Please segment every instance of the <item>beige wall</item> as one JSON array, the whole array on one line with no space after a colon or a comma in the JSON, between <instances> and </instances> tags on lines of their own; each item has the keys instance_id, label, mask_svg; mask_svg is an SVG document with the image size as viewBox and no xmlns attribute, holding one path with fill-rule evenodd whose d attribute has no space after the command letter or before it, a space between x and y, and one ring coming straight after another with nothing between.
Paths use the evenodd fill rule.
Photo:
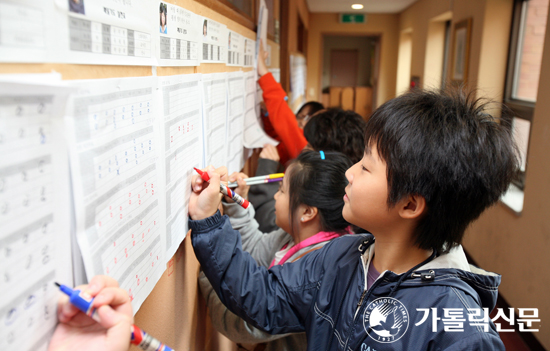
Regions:
<instances>
[{"instance_id":1,"label":"beige wall","mask_svg":"<svg viewBox=\"0 0 550 351\"><path fill-rule=\"evenodd\" d=\"M397 67L396 96L408 90L410 85L411 71L412 47L412 30L409 29L401 31L399 39L398 63Z\"/></svg>"},{"instance_id":2,"label":"beige wall","mask_svg":"<svg viewBox=\"0 0 550 351\"><path fill-rule=\"evenodd\" d=\"M550 108L550 31L547 27L539 90L531 133L526 177L525 198L523 212L519 217L501 203L488 210L468 229L464 242L465 248L482 268L502 274L500 293L513 308L538 308L542 322L539 326L541 331L534 334L545 348L550 348L550 329L545 326L550 319L550 303L548 292L550 285L550 274L544 269L550 265L550 222L547 217L550 212L550 165L547 154L550 147L550 117L547 112ZM435 0L420 0L402 13L400 17L400 29L412 29L412 46L411 75L420 75L423 85L431 73L427 71L428 62L435 58L426 56L430 28L430 20L448 11L452 14L452 24L472 17L472 31L469 61L468 83L470 87L479 89L479 94L501 101L504 89L513 0L463 0L457 1Z\"/></svg>"},{"instance_id":3,"label":"beige wall","mask_svg":"<svg viewBox=\"0 0 550 351\"><path fill-rule=\"evenodd\" d=\"M380 65L377 100L375 106L379 105L395 96L395 90L399 28L398 23L399 15L379 14L367 14L366 24L343 24L339 23L337 14L311 13L309 19L309 26L307 64L307 100L314 100L321 101L321 93L323 57L323 35L347 35L380 36L381 40Z\"/></svg>"},{"instance_id":4,"label":"beige wall","mask_svg":"<svg viewBox=\"0 0 550 351\"><path fill-rule=\"evenodd\" d=\"M437 34L437 27L434 28L434 20L441 20L442 17L451 19L451 34L456 23L468 18L472 19L468 76L468 86L480 88L480 94L501 99L504 88L504 84L508 47L511 20L512 0L462 0L458 1L440 0L420 0L400 14L400 30L412 29L412 48L411 75L420 76L422 86L433 87L434 73L426 70L434 65L428 65L434 56L426 57L427 53L433 50L430 45ZM452 54L452 46L451 44L450 57Z\"/></svg>"},{"instance_id":5,"label":"beige wall","mask_svg":"<svg viewBox=\"0 0 550 351\"><path fill-rule=\"evenodd\" d=\"M539 308L540 332L534 334L546 349L550 349L550 329L547 324L550 319L550 299L549 301L550 275L547 269L550 265L550 195L550 162L548 162L548 150L550 150L550 86L550 28L547 25L537 102L532 123L526 174L524 206L521 216L514 214L502 204L493 207L486 213L468 230L464 245L482 267L498 272L502 275L501 293L511 306L518 308Z\"/></svg>"},{"instance_id":6,"label":"beige wall","mask_svg":"<svg viewBox=\"0 0 550 351\"><path fill-rule=\"evenodd\" d=\"M358 54L357 80L356 83L357 86L371 86L371 54L373 51L373 46L374 44L371 38L364 36L326 36L323 43L323 63L322 86L323 89L330 86L331 72L331 54L332 50L357 50Z\"/></svg>"}]
</instances>

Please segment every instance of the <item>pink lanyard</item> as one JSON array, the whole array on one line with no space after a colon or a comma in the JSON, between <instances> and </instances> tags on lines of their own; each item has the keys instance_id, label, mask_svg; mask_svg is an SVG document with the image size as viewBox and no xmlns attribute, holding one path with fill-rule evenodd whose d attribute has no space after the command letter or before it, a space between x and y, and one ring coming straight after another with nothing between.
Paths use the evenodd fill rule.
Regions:
<instances>
[{"instance_id":1,"label":"pink lanyard","mask_svg":"<svg viewBox=\"0 0 550 351\"><path fill-rule=\"evenodd\" d=\"M319 232L296 245L289 249L288 251L279 262L278 265L282 265L297 252L303 248L323 242L331 240L338 237L344 235L333 232ZM273 267L275 264L275 260L274 258L269 268ZM281 249L283 249L289 244L287 244Z\"/></svg>"}]
</instances>

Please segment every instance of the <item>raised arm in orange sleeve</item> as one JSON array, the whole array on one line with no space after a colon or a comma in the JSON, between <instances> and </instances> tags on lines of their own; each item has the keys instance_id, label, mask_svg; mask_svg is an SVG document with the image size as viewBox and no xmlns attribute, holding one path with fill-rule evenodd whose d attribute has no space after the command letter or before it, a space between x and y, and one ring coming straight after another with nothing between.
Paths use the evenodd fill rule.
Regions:
<instances>
[{"instance_id":1,"label":"raised arm in orange sleeve","mask_svg":"<svg viewBox=\"0 0 550 351\"><path fill-rule=\"evenodd\" d=\"M289 159L296 158L298 155L307 144L307 142L303 134L303 130L299 128L295 116L288 105L285 100L286 94L278 82L276 82L271 73L267 73L260 77L258 82L263 91L263 97L268 113L269 120L278 137L283 144L288 154ZM281 154L281 163L284 164L287 160L283 160Z\"/></svg>"}]
</instances>

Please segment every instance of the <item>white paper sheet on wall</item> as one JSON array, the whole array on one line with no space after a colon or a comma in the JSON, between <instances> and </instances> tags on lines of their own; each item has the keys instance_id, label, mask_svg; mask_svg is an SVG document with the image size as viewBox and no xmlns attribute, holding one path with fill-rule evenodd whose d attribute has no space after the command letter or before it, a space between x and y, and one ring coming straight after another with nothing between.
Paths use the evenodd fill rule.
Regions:
<instances>
[{"instance_id":1,"label":"white paper sheet on wall","mask_svg":"<svg viewBox=\"0 0 550 351\"><path fill-rule=\"evenodd\" d=\"M59 294L54 282L72 285L70 234L69 201L67 148L64 137L63 119L66 101L71 89L54 86L43 86L4 82L0 83L0 152L3 156L0 160L0 316L2 323L0 330L0 349L46 350L57 321L56 307Z\"/></svg>"},{"instance_id":2,"label":"white paper sheet on wall","mask_svg":"<svg viewBox=\"0 0 550 351\"><path fill-rule=\"evenodd\" d=\"M44 1L37 2L29 0L9 1L4 0L0 2L0 61L5 62L43 62L48 60L48 48L50 33L56 31L48 20L52 16L53 10L53 3Z\"/></svg>"},{"instance_id":3,"label":"white paper sheet on wall","mask_svg":"<svg viewBox=\"0 0 550 351\"><path fill-rule=\"evenodd\" d=\"M161 122L161 153L163 187L165 195L163 202L165 206L163 218L166 218L166 259L172 258L187 233L188 204L191 186L191 178L194 173L193 167L203 168L203 132L200 82L201 74L181 75L159 78L159 109L162 117Z\"/></svg>"},{"instance_id":4,"label":"white paper sheet on wall","mask_svg":"<svg viewBox=\"0 0 550 351\"><path fill-rule=\"evenodd\" d=\"M244 67L253 67L254 65L255 51L256 41L245 37L244 42Z\"/></svg>"},{"instance_id":5,"label":"white paper sheet on wall","mask_svg":"<svg viewBox=\"0 0 550 351\"><path fill-rule=\"evenodd\" d=\"M200 17L199 23L202 36L202 48L201 63L226 63L227 47L227 39L228 37L226 25L220 23L205 17Z\"/></svg>"},{"instance_id":6,"label":"white paper sheet on wall","mask_svg":"<svg viewBox=\"0 0 550 351\"><path fill-rule=\"evenodd\" d=\"M158 10L159 14L159 33L155 35L158 61L160 66L195 66L199 65L200 44L201 40L198 23L199 19L197 15L181 7L164 2L159 2Z\"/></svg>"},{"instance_id":7,"label":"white paper sheet on wall","mask_svg":"<svg viewBox=\"0 0 550 351\"><path fill-rule=\"evenodd\" d=\"M107 274L118 280L121 287L127 290L132 300L133 309L135 314L153 288L165 269L164 221L160 209L161 182L158 163L160 156L158 131L155 127L158 113L154 96L156 77L79 81L71 84L80 89L70 100L68 106L72 174L78 239L85 264L88 277L100 274Z\"/></svg>"},{"instance_id":8,"label":"white paper sheet on wall","mask_svg":"<svg viewBox=\"0 0 550 351\"><path fill-rule=\"evenodd\" d=\"M269 71L273 76L276 82L279 83L280 83L280 68L270 68Z\"/></svg>"},{"instance_id":9,"label":"white paper sheet on wall","mask_svg":"<svg viewBox=\"0 0 550 351\"><path fill-rule=\"evenodd\" d=\"M256 35L257 35L256 40L254 67L256 67L257 61L259 59L265 59L263 58L258 58L259 52L259 46L261 41L264 51L267 51L268 42L267 41L267 34L268 14L268 10L266 5L265 0L260 0L260 5L258 9L258 19Z\"/></svg>"},{"instance_id":10,"label":"white paper sheet on wall","mask_svg":"<svg viewBox=\"0 0 550 351\"><path fill-rule=\"evenodd\" d=\"M228 46L227 59L226 66L244 66L244 37L238 33L228 30Z\"/></svg>"},{"instance_id":11,"label":"white paper sheet on wall","mask_svg":"<svg viewBox=\"0 0 550 351\"><path fill-rule=\"evenodd\" d=\"M276 145L279 143L267 135L264 130L259 120L259 116L256 111L256 93L257 95L256 86L256 71L249 71L244 74L245 78L245 90L246 94L245 99L245 113L244 120L243 143L246 148L261 148L266 144Z\"/></svg>"},{"instance_id":12,"label":"white paper sheet on wall","mask_svg":"<svg viewBox=\"0 0 550 351\"><path fill-rule=\"evenodd\" d=\"M158 9L153 2L146 0L118 1L103 0L53 0L55 7L56 36L49 38L48 47L55 48L52 59L57 62L100 64L143 65L155 65L152 30L157 27L152 22L158 18L155 14Z\"/></svg>"},{"instance_id":13,"label":"white paper sheet on wall","mask_svg":"<svg viewBox=\"0 0 550 351\"><path fill-rule=\"evenodd\" d=\"M305 57L301 55L290 55L290 75L291 73L290 81L291 85L292 99L291 103L295 103L299 97L305 102L305 94L306 80L307 70Z\"/></svg>"},{"instance_id":14,"label":"white paper sheet on wall","mask_svg":"<svg viewBox=\"0 0 550 351\"><path fill-rule=\"evenodd\" d=\"M229 174L240 171L244 165L242 162L243 158L243 139L244 119L245 95L245 88L244 75L242 71L228 73L228 95L227 138L227 166Z\"/></svg>"},{"instance_id":15,"label":"white paper sheet on wall","mask_svg":"<svg viewBox=\"0 0 550 351\"><path fill-rule=\"evenodd\" d=\"M227 122L227 73L216 73L202 75L203 120L204 130L205 162L205 166L212 165L216 168L227 164L226 136Z\"/></svg>"}]
</instances>

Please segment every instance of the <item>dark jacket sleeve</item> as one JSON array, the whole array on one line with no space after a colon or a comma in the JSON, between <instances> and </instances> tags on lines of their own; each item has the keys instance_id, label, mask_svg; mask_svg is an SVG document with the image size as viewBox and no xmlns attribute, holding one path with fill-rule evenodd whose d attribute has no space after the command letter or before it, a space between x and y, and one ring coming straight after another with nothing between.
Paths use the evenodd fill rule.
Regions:
<instances>
[{"instance_id":1,"label":"dark jacket sleeve","mask_svg":"<svg viewBox=\"0 0 550 351\"><path fill-rule=\"evenodd\" d=\"M324 270L323 259L325 250L316 250L296 262L274 267L270 270L258 265L248 253L242 251L239 233L232 228L227 216L222 217L219 211L214 216L198 221L189 220L189 227L192 231L191 237L195 253L205 274L223 303L234 313L258 328L273 334L293 332L301 332L305 330L305 319L316 296L318 284L322 278Z\"/></svg>"},{"instance_id":2,"label":"dark jacket sleeve","mask_svg":"<svg viewBox=\"0 0 550 351\"><path fill-rule=\"evenodd\" d=\"M278 227L275 222L275 203L274 196L279 187L279 183L267 183L250 187L248 198L253 205L256 211L254 219L258 222L260 231L268 233L278 229ZM278 162L272 160L259 158L256 176L272 174L277 172L279 164Z\"/></svg>"},{"instance_id":3,"label":"dark jacket sleeve","mask_svg":"<svg viewBox=\"0 0 550 351\"><path fill-rule=\"evenodd\" d=\"M289 159L296 158L298 155L307 144L303 131L299 128L294 114L288 105L285 100L286 94L279 83L276 82L271 73L268 73L259 78L258 82L263 92L263 98L269 115L269 119L273 128L286 148ZM287 161L281 159L283 164Z\"/></svg>"}]
</instances>

